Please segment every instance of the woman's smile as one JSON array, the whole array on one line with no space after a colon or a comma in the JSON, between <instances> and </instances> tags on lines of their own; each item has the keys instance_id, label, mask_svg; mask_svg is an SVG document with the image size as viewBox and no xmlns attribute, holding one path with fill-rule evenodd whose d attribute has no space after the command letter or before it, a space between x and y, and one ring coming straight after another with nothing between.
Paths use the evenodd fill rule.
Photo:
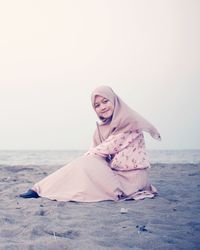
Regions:
<instances>
[{"instance_id":1,"label":"woman's smile","mask_svg":"<svg viewBox=\"0 0 200 250\"><path fill-rule=\"evenodd\" d=\"M108 119L109 118L113 115L114 110L114 106L111 101L101 96L96 96L95 98L95 102L94 104L95 110L97 114L100 118Z\"/></svg>"}]
</instances>

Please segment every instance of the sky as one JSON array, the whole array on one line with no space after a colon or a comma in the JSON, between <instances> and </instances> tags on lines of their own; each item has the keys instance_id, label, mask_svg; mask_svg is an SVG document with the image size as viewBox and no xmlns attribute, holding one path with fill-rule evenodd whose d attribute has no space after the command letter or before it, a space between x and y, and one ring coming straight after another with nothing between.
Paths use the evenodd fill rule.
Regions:
<instances>
[{"instance_id":1,"label":"sky","mask_svg":"<svg viewBox=\"0 0 200 250\"><path fill-rule=\"evenodd\" d=\"M98 119L91 105L90 97L92 90L101 85L108 85L131 107L156 126L162 137L161 142L152 139L149 135L145 134L147 149L200 149L200 14L200 1L196 0L62 0L55 1L51 0L8 0L0 2L0 150L53 150L86 149L91 145L93 133Z\"/></svg>"}]
</instances>

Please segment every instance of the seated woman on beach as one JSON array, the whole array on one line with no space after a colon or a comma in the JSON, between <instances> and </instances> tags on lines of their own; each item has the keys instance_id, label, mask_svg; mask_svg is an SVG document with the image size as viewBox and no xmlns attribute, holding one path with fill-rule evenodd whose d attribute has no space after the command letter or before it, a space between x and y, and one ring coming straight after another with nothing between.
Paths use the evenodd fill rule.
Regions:
<instances>
[{"instance_id":1,"label":"seated woman on beach","mask_svg":"<svg viewBox=\"0 0 200 250\"><path fill-rule=\"evenodd\" d=\"M110 87L104 86L100 86L94 90L91 97L93 107L100 120L95 131L93 138L93 146L82 156L74 160L38 182L30 189L25 193L20 195L20 197L27 198L33 198L44 197L53 200L64 201L94 202L108 200L116 201L121 200L151 198L157 193L156 188L151 185L148 180L148 174L147 170L150 166L148 156L145 147L143 132L147 132L155 139L160 140L160 136L156 128L141 116L125 104L114 92Z\"/></svg>"}]
</instances>

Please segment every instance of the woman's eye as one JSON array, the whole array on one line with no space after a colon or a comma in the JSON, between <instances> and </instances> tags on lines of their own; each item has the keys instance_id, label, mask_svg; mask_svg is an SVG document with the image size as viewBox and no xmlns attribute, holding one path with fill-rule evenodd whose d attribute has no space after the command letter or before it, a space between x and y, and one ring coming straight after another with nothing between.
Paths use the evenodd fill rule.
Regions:
<instances>
[{"instance_id":1,"label":"woman's eye","mask_svg":"<svg viewBox=\"0 0 200 250\"><path fill-rule=\"evenodd\" d=\"M98 108L99 106L99 104L95 105L95 108Z\"/></svg>"},{"instance_id":2,"label":"woman's eye","mask_svg":"<svg viewBox=\"0 0 200 250\"><path fill-rule=\"evenodd\" d=\"M108 101L109 100L104 100L103 103L107 103Z\"/></svg>"}]
</instances>

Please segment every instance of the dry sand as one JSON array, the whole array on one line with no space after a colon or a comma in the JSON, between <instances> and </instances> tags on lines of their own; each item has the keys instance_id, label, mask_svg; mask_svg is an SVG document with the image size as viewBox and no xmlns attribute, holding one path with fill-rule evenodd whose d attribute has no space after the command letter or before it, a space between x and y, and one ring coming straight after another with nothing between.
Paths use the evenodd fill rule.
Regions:
<instances>
[{"instance_id":1,"label":"dry sand","mask_svg":"<svg viewBox=\"0 0 200 250\"><path fill-rule=\"evenodd\" d=\"M0 190L1 194L0 211L0 249L32 249L37 250L50 249L54 250L67 249L86 249L90 250L107 249L111 249L115 250L120 249L160 249L164 250L183 249L189 250L194 249L200 249L200 201L199 197L200 183L200 165L186 164L153 164L150 174L151 182L158 188L159 194L155 199L146 199L142 201L105 202L93 203L60 202L52 201L43 198L35 199L24 199L17 197L18 194L24 192L43 177L57 169L59 166L0 166L1 175L0 178ZM124 208L126 213L121 213L121 208Z\"/></svg>"}]
</instances>

